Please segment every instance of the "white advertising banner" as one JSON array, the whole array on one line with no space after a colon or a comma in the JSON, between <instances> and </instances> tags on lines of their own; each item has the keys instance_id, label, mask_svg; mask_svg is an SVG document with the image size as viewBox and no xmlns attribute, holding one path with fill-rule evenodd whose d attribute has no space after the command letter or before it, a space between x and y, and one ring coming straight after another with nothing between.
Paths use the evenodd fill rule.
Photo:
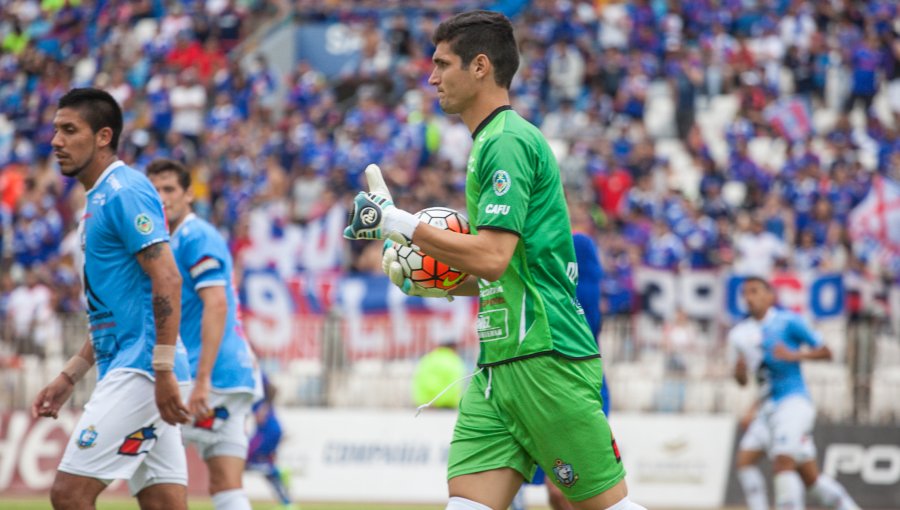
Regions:
<instances>
[{"instance_id":1,"label":"white advertising banner","mask_svg":"<svg viewBox=\"0 0 900 510\"><path fill-rule=\"evenodd\" d=\"M688 508L718 508L722 506L730 466L735 422L732 416L615 414L611 418L611 423L626 469L630 498L646 507Z\"/></svg>"},{"instance_id":2,"label":"white advertising banner","mask_svg":"<svg viewBox=\"0 0 900 510\"><path fill-rule=\"evenodd\" d=\"M293 494L301 501L348 501L394 503L443 503L447 500L446 463L456 412L429 409L416 418L413 411L343 410L296 409L281 411L280 416L285 434L279 453L279 463L291 469ZM649 508L661 507L719 508L722 504L731 460L734 426L733 417L619 414L612 417L612 425L628 474L627 478L632 499ZM271 497L262 477L247 476L245 482L252 498ZM536 488L527 492L529 503L546 504L546 492Z\"/></svg>"},{"instance_id":3,"label":"white advertising banner","mask_svg":"<svg viewBox=\"0 0 900 510\"><path fill-rule=\"evenodd\" d=\"M399 503L422 502L445 502L447 498L446 472L447 454L456 418L456 412L443 410L427 410L416 417L414 410L358 410L286 409L278 412L284 435L278 453L278 463L290 470L293 494L299 501L331 501ZM271 490L261 477L245 476L245 483L252 498L271 498Z\"/></svg>"}]
</instances>

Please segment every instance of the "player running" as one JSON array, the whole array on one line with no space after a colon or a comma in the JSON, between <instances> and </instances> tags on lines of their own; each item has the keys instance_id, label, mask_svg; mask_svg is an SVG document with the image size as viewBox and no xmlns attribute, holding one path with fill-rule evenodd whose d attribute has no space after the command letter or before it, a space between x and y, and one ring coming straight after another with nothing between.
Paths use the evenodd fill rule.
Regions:
<instances>
[{"instance_id":1,"label":"player running","mask_svg":"<svg viewBox=\"0 0 900 510\"><path fill-rule=\"evenodd\" d=\"M192 212L193 193L190 174L180 162L167 159L155 159L147 166L147 174L162 199L172 239L174 256L183 279L181 336L187 348L194 385L187 403L194 420L183 428L185 441L194 444L207 465L209 473L209 491L215 508L219 510L251 510L251 504L241 484L248 444L245 423L254 400L256 384L255 360L243 335L237 315L237 301L232 284L232 258L225 241L213 226Z\"/></svg>"},{"instance_id":2,"label":"player running","mask_svg":"<svg viewBox=\"0 0 900 510\"><path fill-rule=\"evenodd\" d=\"M842 486L829 476L819 474L812 434L815 417L815 409L805 385L800 368L800 360L831 360L831 352L816 333L796 314L775 307L776 295L767 281L758 277L749 277L743 281L742 292L751 316L736 325L730 332L728 338L730 357L733 361L735 378L739 384L746 385L749 374L756 374L760 395L748 427L741 440L737 457L738 477L750 510L764 510L768 508L765 479L756 465L766 452L773 459L775 500L778 509L804 509L804 486L814 498L827 507L843 510L859 509Z\"/></svg>"},{"instance_id":3,"label":"player running","mask_svg":"<svg viewBox=\"0 0 900 510\"><path fill-rule=\"evenodd\" d=\"M247 470L261 473L271 485L277 496L282 509L289 510L295 508L291 501L291 497L285 474L277 465L276 461L278 448L282 437L282 428L275 412L274 401L277 390L263 374L262 381L264 392L263 398L256 402L253 407L256 429L250 443L247 459Z\"/></svg>"},{"instance_id":4,"label":"player running","mask_svg":"<svg viewBox=\"0 0 900 510\"><path fill-rule=\"evenodd\" d=\"M187 465L178 423L188 422L189 412L182 402L180 382L186 390L190 377L186 353L178 338L181 305L181 279L170 248L162 204L147 178L118 160L116 151L123 124L121 108L108 93L95 89L73 89L59 99L51 144L63 175L77 179L86 188L86 209L79 226L84 254L83 282L91 334L78 353L67 362L60 375L39 392L32 405L32 415L56 418L63 403L71 396L75 385L96 361L98 382L66 447L49 495L54 509L93 509L97 498L112 480L124 478L143 509L181 510L186 508Z\"/></svg>"},{"instance_id":5,"label":"player running","mask_svg":"<svg viewBox=\"0 0 900 510\"><path fill-rule=\"evenodd\" d=\"M524 480L533 478L535 462L541 466L578 510L638 510L644 508L629 501L621 459L602 408L600 394L602 367L598 348L575 296L577 266L564 194L555 158L540 131L510 109L509 86L518 66L518 51L510 21L499 13L476 11L460 14L441 23L434 35L433 71L428 83L436 87L441 108L448 114L458 114L470 130L474 141L468 164L466 188L467 209L473 235L460 234L419 223L415 216L395 207L377 165L366 169L370 192L357 194L345 236L352 239L389 239L401 243L415 242L425 253L470 275L453 294L481 296L477 327L481 345L478 371L462 400L448 459L449 510L506 509ZM383 262L393 282L409 295L446 297L446 290L419 288L403 277L395 249L386 249Z\"/></svg>"}]
</instances>

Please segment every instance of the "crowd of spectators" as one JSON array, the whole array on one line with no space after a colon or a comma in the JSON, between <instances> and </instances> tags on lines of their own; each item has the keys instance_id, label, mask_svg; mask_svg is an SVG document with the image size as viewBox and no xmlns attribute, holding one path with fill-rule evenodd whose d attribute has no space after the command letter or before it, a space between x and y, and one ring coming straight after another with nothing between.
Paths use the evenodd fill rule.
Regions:
<instances>
[{"instance_id":1,"label":"crowd of spectators","mask_svg":"<svg viewBox=\"0 0 900 510\"><path fill-rule=\"evenodd\" d=\"M673 270L733 267L737 271L763 273L774 268L856 270L866 262L849 248L847 216L867 193L874 174L900 176L900 19L895 1L718 0L605 2L536 0L510 4L523 57L511 92L514 109L542 128L557 151L575 226L597 237L607 275L603 285L607 309L623 313L633 305L631 274L637 265ZM380 162L399 205L410 210L432 205L464 206L465 163L471 141L465 125L441 114L428 81L432 29L458 6L486 6L490 2L364 2L296 1L288 7L295 22L342 21L359 34L361 59L330 78L303 60L287 73L278 73L263 54L248 53L239 45L252 29L275 17L267 3L248 0L189 1L131 0L0 0L0 316L9 315L17 292L43 285L55 290L25 301L61 311L78 310L78 243L75 225L84 195L72 180L60 178L51 154L52 119L57 99L71 87L92 85L106 89L123 105L126 125L120 157L140 169L157 156L177 158L193 169L197 211L221 227L236 251L246 244L247 214L256 207L272 209L273 230L287 222L305 224L348 202L367 163ZM723 96L739 105L722 132L704 130L699 118L713 114ZM349 243L346 271L374 270L369 243ZM655 97L668 97L673 107L668 130L650 127L648 107ZM751 153L757 139L773 140L786 148L783 164L775 167ZM680 166L659 153L663 142L674 142L687 157ZM800 101L783 108L785 99ZM784 128L792 122L807 128Z\"/></svg>"}]
</instances>

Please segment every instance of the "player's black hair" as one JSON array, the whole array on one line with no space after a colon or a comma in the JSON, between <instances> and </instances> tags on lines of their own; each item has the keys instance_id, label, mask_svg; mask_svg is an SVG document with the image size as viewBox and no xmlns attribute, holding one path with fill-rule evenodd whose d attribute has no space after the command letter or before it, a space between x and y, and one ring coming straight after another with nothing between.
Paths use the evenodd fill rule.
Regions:
<instances>
[{"instance_id":1,"label":"player's black hair","mask_svg":"<svg viewBox=\"0 0 900 510\"><path fill-rule=\"evenodd\" d=\"M158 175L167 172L172 172L176 174L179 185L186 191L191 185L191 174L184 165L177 161L165 158L156 158L149 163L146 169L146 174L149 176Z\"/></svg>"},{"instance_id":2,"label":"player's black hair","mask_svg":"<svg viewBox=\"0 0 900 510\"><path fill-rule=\"evenodd\" d=\"M458 14L442 22L437 28L431 41L436 45L442 42L447 42L454 53L460 56L462 68L466 69L473 59L480 54L485 54L494 67L494 77L496 84L509 90L513 77L519 68L519 54L511 22L501 13L479 10Z\"/></svg>"},{"instance_id":3,"label":"player's black hair","mask_svg":"<svg viewBox=\"0 0 900 510\"><path fill-rule=\"evenodd\" d=\"M762 276L752 275L753 276L748 276L743 279L743 283L745 284L749 282L757 282L763 285L766 289L771 291L772 287L770 282Z\"/></svg>"},{"instance_id":4,"label":"player's black hair","mask_svg":"<svg viewBox=\"0 0 900 510\"><path fill-rule=\"evenodd\" d=\"M58 100L58 109L69 108L77 110L83 120L89 124L93 132L97 133L100 129L107 127L112 130L112 136L109 147L116 153L120 136L123 129L123 117L121 109L117 102L108 92L93 88L73 88Z\"/></svg>"}]
</instances>

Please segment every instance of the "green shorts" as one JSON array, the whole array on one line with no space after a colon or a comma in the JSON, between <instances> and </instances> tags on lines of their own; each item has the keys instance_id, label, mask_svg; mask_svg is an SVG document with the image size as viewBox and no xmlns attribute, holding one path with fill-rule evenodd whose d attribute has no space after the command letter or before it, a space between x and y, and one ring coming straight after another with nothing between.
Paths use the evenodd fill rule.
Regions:
<instances>
[{"instance_id":1,"label":"green shorts","mask_svg":"<svg viewBox=\"0 0 900 510\"><path fill-rule=\"evenodd\" d=\"M606 491L625 477L625 471L601 403L602 361L598 359L576 361L550 355L516 361L486 369L474 377L461 402L448 460L448 478L500 468L513 468L530 481L538 463L569 500L581 501Z\"/></svg>"}]
</instances>

